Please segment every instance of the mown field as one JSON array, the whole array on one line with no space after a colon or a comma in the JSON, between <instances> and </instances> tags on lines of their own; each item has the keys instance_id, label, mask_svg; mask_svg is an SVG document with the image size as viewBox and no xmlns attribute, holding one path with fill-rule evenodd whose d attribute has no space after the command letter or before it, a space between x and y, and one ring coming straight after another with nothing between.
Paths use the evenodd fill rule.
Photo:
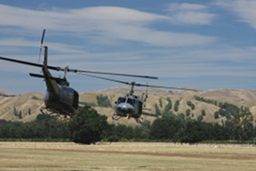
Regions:
<instances>
[{"instance_id":1,"label":"mown field","mask_svg":"<svg viewBox=\"0 0 256 171\"><path fill-rule=\"evenodd\" d=\"M248 145L224 145L204 144L194 145L166 143L101 143L94 145L84 145L67 142L50 143L46 142L0 142L0 170L3 171L16 170L20 171L27 170L34 170L38 171L47 170L54 170L58 171L67 170L105 170L109 171L118 170L155 170L173 170L177 171L182 170L196 171L201 170L208 171L212 171L216 170L221 171L228 171L226 170L239 171L243 170L250 171L255 171L256 167L256 147Z\"/></svg>"}]
</instances>

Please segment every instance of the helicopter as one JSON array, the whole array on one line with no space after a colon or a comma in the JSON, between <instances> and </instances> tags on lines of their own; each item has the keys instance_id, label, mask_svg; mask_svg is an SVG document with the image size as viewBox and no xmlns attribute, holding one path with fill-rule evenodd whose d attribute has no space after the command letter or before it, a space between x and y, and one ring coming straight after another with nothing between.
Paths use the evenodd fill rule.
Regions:
<instances>
[{"instance_id":1,"label":"helicopter","mask_svg":"<svg viewBox=\"0 0 256 171\"><path fill-rule=\"evenodd\" d=\"M42 36L40 48L39 59L39 63L40 61L42 46L44 49L44 59L43 64L30 62L6 57L0 56L0 60L3 60L16 63L38 67L42 68L42 74L30 73L30 76L44 79L47 89L45 94L44 101L45 106L40 107L40 111L45 114L45 110L50 112L50 114L56 113L61 115L73 117L77 112L79 104L79 95L77 91L69 86L71 84L67 81L66 76L67 72L80 73L103 74L109 75L120 76L136 77L154 79L158 79L157 77L151 76L147 76L127 74L115 73L105 72L89 71L83 70L71 69L67 66L63 68L56 66L52 66L48 65L48 47L43 45L44 38L46 30L44 28ZM63 71L64 75L63 78L53 77L49 70Z\"/></svg>"},{"instance_id":2,"label":"helicopter","mask_svg":"<svg viewBox=\"0 0 256 171\"><path fill-rule=\"evenodd\" d=\"M141 117L145 105L143 106L145 103L148 97L147 92L147 88L145 93L143 92L140 98L138 96L134 95L134 86L146 87L146 88L150 87L155 88L174 89L190 91L198 91L195 89L184 88L174 87L162 86L154 85L142 84L134 82L127 82L110 78L102 77L94 75L84 73L80 73L80 74L88 76L106 80L124 84L132 86L131 87L131 89L129 93L125 96L119 97L115 103L115 105L114 109L115 113L111 116L113 120L118 120L123 117L134 118L136 122L142 124Z\"/></svg>"}]
</instances>

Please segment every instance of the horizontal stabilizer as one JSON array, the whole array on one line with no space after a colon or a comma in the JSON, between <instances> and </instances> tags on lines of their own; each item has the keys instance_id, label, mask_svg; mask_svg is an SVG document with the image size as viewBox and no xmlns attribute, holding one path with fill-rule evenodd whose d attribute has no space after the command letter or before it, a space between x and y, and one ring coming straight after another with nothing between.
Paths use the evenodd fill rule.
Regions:
<instances>
[{"instance_id":1,"label":"horizontal stabilizer","mask_svg":"<svg viewBox=\"0 0 256 171\"><path fill-rule=\"evenodd\" d=\"M42 75L33 73L30 73L30 76L33 77L42 78L46 78Z\"/></svg>"}]
</instances>

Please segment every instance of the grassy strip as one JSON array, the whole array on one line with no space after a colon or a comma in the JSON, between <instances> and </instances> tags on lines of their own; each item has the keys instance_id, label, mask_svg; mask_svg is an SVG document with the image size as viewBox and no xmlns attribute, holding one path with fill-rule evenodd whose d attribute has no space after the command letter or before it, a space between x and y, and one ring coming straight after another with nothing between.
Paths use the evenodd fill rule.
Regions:
<instances>
[{"instance_id":1,"label":"grassy strip","mask_svg":"<svg viewBox=\"0 0 256 171\"><path fill-rule=\"evenodd\" d=\"M0 138L0 142L6 142L4 141L13 142L71 142L71 140L69 139L49 139L51 138L47 139L33 138Z\"/></svg>"},{"instance_id":2,"label":"grassy strip","mask_svg":"<svg viewBox=\"0 0 256 171\"><path fill-rule=\"evenodd\" d=\"M31 138L0 138L0 142L6 142L4 141L13 142L73 142L69 139L55 139L47 138L49 139ZM195 144L245 144L256 145L256 140L252 140L244 141L235 140L219 141L207 140L202 142L194 143ZM131 140L126 139L122 138L124 139L120 139L117 141L115 142L164 142L177 143L181 143L179 142L175 142L171 140L161 140L143 139L129 139ZM109 142L106 140L102 140L102 142ZM193 144L192 142L191 144Z\"/></svg>"}]
</instances>

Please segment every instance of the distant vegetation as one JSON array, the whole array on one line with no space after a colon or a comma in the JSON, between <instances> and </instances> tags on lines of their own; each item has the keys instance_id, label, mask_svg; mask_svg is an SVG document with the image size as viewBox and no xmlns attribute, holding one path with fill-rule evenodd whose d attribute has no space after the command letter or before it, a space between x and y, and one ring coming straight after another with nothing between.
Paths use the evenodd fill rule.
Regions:
<instances>
[{"instance_id":1,"label":"distant vegetation","mask_svg":"<svg viewBox=\"0 0 256 171\"><path fill-rule=\"evenodd\" d=\"M34 121L26 123L0 120L0 136L1 140L20 139L39 140L43 141L60 140L70 140L79 143L88 144L103 140L104 141L130 141L128 140L137 141L167 141L193 143L204 141L221 141L234 140L245 141L252 140L256 135L256 130L253 125L254 119L252 115L249 111L242 110L238 113L232 114L230 119L225 121L222 125L215 123L208 123L202 122L201 116L195 120L190 118L186 118L185 114L180 114L176 115L171 112L165 113L162 118L158 118L152 123L134 127L123 125L111 125L107 123L107 117L103 115L99 115L97 111L85 105L84 107L80 108L78 114L73 118L68 121L68 120L59 119L53 116L38 115L38 117Z\"/></svg>"},{"instance_id":2,"label":"distant vegetation","mask_svg":"<svg viewBox=\"0 0 256 171\"><path fill-rule=\"evenodd\" d=\"M98 106L94 103L84 102L80 102L78 103L84 106L88 106L94 107Z\"/></svg>"},{"instance_id":3,"label":"distant vegetation","mask_svg":"<svg viewBox=\"0 0 256 171\"><path fill-rule=\"evenodd\" d=\"M196 96L195 99L199 101L211 104L216 106L220 108L219 110L214 113L214 118L217 119L221 117L225 117L228 120L232 119L233 116L241 112L242 111L250 112L248 107L243 107L239 108L238 106L225 102L224 103L215 101L216 100L205 99L202 97L200 97ZM205 116L206 114L204 110L202 110L201 113L202 116Z\"/></svg>"},{"instance_id":4,"label":"distant vegetation","mask_svg":"<svg viewBox=\"0 0 256 171\"><path fill-rule=\"evenodd\" d=\"M34 121L26 123L20 122L13 122L4 120L0 120L0 138L4 140L13 139L26 139L35 140L39 139L41 140L62 139L68 139L69 137L68 123L64 120L60 120L53 116L48 116L40 114Z\"/></svg>"},{"instance_id":5,"label":"distant vegetation","mask_svg":"<svg viewBox=\"0 0 256 171\"><path fill-rule=\"evenodd\" d=\"M255 119L250 111L248 107L241 107L225 102L220 102L196 96L194 100L188 101L173 100L169 97L156 99L154 106L156 112L151 115L157 118L151 122L144 120L144 124L139 126L134 127L125 125L113 125L107 123L107 117L104 115L100 115L92 107L96 106L105 107L112 107L110 100L107 96L99 95L96 96L97 104L91 103L81 102L83 107L80 107L76 116L69 120L64 119L60 119L54 116L38 115L35 120L27 123L19 122L13 122L4 120L0 120L0 140L12 140L12 139L36 141L54 141L58 140L63 141L72 141L85 144L94 143L98 141L167 141L178 142L195 143L205 141L227 141L231 140L242 141L254 141L256 137ZM10 114L20 119L32 113L30 108L21 111L17 106L9 108ZM196 106L200 102L207 103L213 105L216 112L213 114L209 112L208 108L202 109ZM203 121L210 116L214 117L218 123L207 123ZM186 108L181 110L181 106ZM180 105L181 102L185 104Z\"/></svg>"},{"instance_id":6,"label":"distant vegetation","mask_svg":"<svg viewBox=\"0 0 256 171\"><path fill-rule=\"evenodd\" d=\"M218 102L214 100L206 99L202 98L204 97L195 96L195 99L198 101L204 102L210 104L212 104L217 106L218 104Z\"/></svg>"},{"instance_id":7,"label":"distant vegetation","mask_svg":"<svg viewBox=\"0 0 256 171\"><path fill-rule=\"evenodd\" d=\"M111 103L107 96L99 95L95 98L97 99L98 106L103 107L112 107Z\"/></svg>"},{"instance_id":8,"label":"distant vegetation","mask_svg":"<svg viewBox=\"0 0 256 171\"><path fill-rule=\"evenodd\" d=\"M15 97L17 95L10 95L2 93L0 93L0 96L5 97Z\"/></svg>"},{"instance_id":9,"label":"distant vegetation","mask_svg":"<svg viewBox=\"0 0 256 171\"><path fill-rule=\"evenodd\" d=\"M179 101L178 99L175 103L174 107L174 111L176 111L176 113L179 109Z\"/></svg>"},{"instance_id":10,"label":"distant vegetation","mask_svg":"<svg viewBox=\"0 0 256 171\"><path fill-rule=\"evenodd\" d=\"M172 102L170 98L168 96L167 100L168 102L166 106L165 105L164 113L168 113L172 108Z\"/></svg>"},{"instance_id":11,"label":"distant vegetation","mask_svg":"<svg viewBox=\"0 0 256 171\"><path fill-rule=\"evenodd\" d=\"M192 110L196 109L195 108L195 106L190 100L189 102L188 100L187 105L191 107Z\"/></svg>"},{"instance_id":12,"label":"distant vegetation","mask_svg":"<svg viewBox=\"0 0 256 171\"><path fill-rule=\"evenodd\" d=\"M33 96L32 99L35 100L39 100L41 99L35 96Z\"/></svg>"},{"instance_id":13,"label":"distant vegetation","mask_svg":"<svg viewBox=\"0 0 256 171\"><path fill-rule=\"evenodd\" d=\"M157 104L155 104L155 112L156 116L160 116L161 115L161 111Z\"/></svg>"}]
</instances>

